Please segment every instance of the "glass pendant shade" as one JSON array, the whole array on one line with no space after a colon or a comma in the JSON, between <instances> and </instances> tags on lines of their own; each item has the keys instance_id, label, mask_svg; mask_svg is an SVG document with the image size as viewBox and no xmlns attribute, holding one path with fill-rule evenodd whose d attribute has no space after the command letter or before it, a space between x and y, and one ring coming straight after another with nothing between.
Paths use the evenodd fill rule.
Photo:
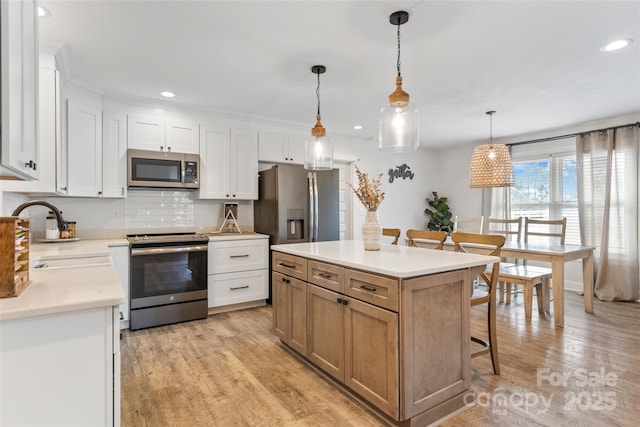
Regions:
<instances>
[{"instance_id":1,"label":"glass pendant shade","mask_svg":"<svg viewBox=\"0 0 640 427\"><path fill-rule=\"evenodd\" d=\"M319 92L320 86L320 75L326 71L326 67L322 65L316 65L311 68L312 72L317 75L317 86L316 90L317 102L317 113L315 126L311 130L311 136L305 141L305 157L304 168L308 170L327 170L333 168L333 143L330 137L326 137L326 130L321 123L320 104L320 96Z\"/></svg>"},{"instance_id":2,"label":"glass pendant shade","mask_svg":"<svg viewBox=\"0 0 640 427\"><path fill-rule=\"evenodd\" d=\"M327 170L333 168L333 144L331 138L325 135L319 136L312 135L305 141L305 169L312 170Z\"/></svg>"},{"instance_id":3,"label":"glass pendant shade","mask_svg":"<svg viewBox=\"0 0 640 427\"><path fill-rule=\"evenodd\" d=\"M470 188L483 188L506 187L513 185L513 168L510 154L507 146L503 144L495 144L491 143L476 147L472 156L470 167Z\"/></svg>"},{"instance_id":4,"label":"glass pendant shade","mask_svg":"<svg viewBox=\"0 0 640 427\"><path fill-rule=\"evenodd\" d=\"M419 117L417 109L409 104L402 106L395 104L391 104L381 110L379 122L379 150L391 152L407 152L417 150L419 145Z\"/></svg>"}]
</instances>

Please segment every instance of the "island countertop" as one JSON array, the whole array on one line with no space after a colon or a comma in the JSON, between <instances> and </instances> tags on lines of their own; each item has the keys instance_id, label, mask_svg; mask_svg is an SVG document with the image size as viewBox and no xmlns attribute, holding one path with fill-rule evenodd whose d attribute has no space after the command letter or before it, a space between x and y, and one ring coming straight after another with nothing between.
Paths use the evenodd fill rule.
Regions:
<instances>
[{"instance_id":1,"label":"island countertop","mask_svg":"<svg viewBox=\"0 0 640 427\"><path fill-rule=\"evenodd\" d=\"M363 242L359 240L336 241L271 245L272 250L325 262L337 264L399 278L408 278L484 265L498 261L498 257L484 255L461 253L404 246L382 244L379 251L364 250Z\"/></svg>"}]
</instances>

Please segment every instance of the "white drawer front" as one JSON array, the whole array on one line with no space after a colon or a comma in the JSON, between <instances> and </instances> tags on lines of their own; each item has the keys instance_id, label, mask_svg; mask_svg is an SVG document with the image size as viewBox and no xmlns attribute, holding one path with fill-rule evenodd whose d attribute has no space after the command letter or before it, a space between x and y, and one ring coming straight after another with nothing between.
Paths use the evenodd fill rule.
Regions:
<instances>
[{"instance_id":1,"label":"white drawer front","mask_svg":"<svg viewBox=\"0 0 640 427\"><path fill-rule=\"evenodd\" d=\"M259 240L247 240L233 241L209 242L208 267L208 273L213 274L235 272L268 268L268 239L263 239Z\"/></svg>"},{"instance_id":2,"label":"white drawer front","mask_svg":"<svg viewBox=\"0 0 640 427\"><path fill-rule=\"evenodd\" d=\"M214 307L266 299L268 296L268 269L257 270L242 272L217 274L208 276L208 307Z\"/></svg>"}]
</instances>

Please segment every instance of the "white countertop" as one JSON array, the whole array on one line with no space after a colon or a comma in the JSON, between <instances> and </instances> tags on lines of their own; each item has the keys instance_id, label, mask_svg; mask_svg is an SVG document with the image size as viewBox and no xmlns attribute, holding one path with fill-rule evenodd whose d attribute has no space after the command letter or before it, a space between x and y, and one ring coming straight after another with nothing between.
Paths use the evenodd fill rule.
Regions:
<instances>
[{"instance_id":1,"label":"white countertop","mask_svg":"<svg viewBox=\"0 0 640 427\"><path fill-rule=\"evenodd\" d=\"M380 251L372 251L364 250L363 242L359 240L271 245L273 250L289 254L341 265L399 278L407 278L484 265L498 261L498 257L474 254L469 254L420 248L382 244Z\"/></svg>"},{"instance_id":2,"label":"white countertop","mask_svg":"<svg viewBox=\"0 0 640 427\"><path fill-rule=\"evenodd\" d=\"M109 246L128 246L130 242L124 239L84 240L71 241L67 242L33 243L30 247L30 260L47 259L77 258L82 257L109 256Z\"/></svg>"},{"instance_id":3,"label":"white countertop","mask_svg":"<svg viewBox=\"0 0 640 427\"><path fill-rule=\"evenodd\" d=\"M110 265L96 265L42 270L30 270L30 277L32 281L18 297L0 299L0 320L15 319L46 314L50 314L117 305L123 302L124 294L114 267Z\"/></svg>"}]
</instances>

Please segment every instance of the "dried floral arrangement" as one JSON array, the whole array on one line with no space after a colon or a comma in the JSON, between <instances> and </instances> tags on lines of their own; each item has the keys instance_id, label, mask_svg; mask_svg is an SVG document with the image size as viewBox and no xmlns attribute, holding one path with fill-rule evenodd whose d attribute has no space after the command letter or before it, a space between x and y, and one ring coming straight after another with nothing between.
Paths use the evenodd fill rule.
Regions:
<instances>
[{"instance_id":1,"label":"dried floral arrangement","mask_svg":"<svg viewBox=\"0 0 640 427\"><path fill-rule=\"evenodd\" d=\"M376 177L370 178L368 174L360 170L357 163L355 163L355 168L358 179L358 186L356 189L353 185L349 184L358 198L368 211L376 211L381 202L384 200L385 193L381 190L381 180L382 174L380 174Z\"/></svg>"}]
</instances>

